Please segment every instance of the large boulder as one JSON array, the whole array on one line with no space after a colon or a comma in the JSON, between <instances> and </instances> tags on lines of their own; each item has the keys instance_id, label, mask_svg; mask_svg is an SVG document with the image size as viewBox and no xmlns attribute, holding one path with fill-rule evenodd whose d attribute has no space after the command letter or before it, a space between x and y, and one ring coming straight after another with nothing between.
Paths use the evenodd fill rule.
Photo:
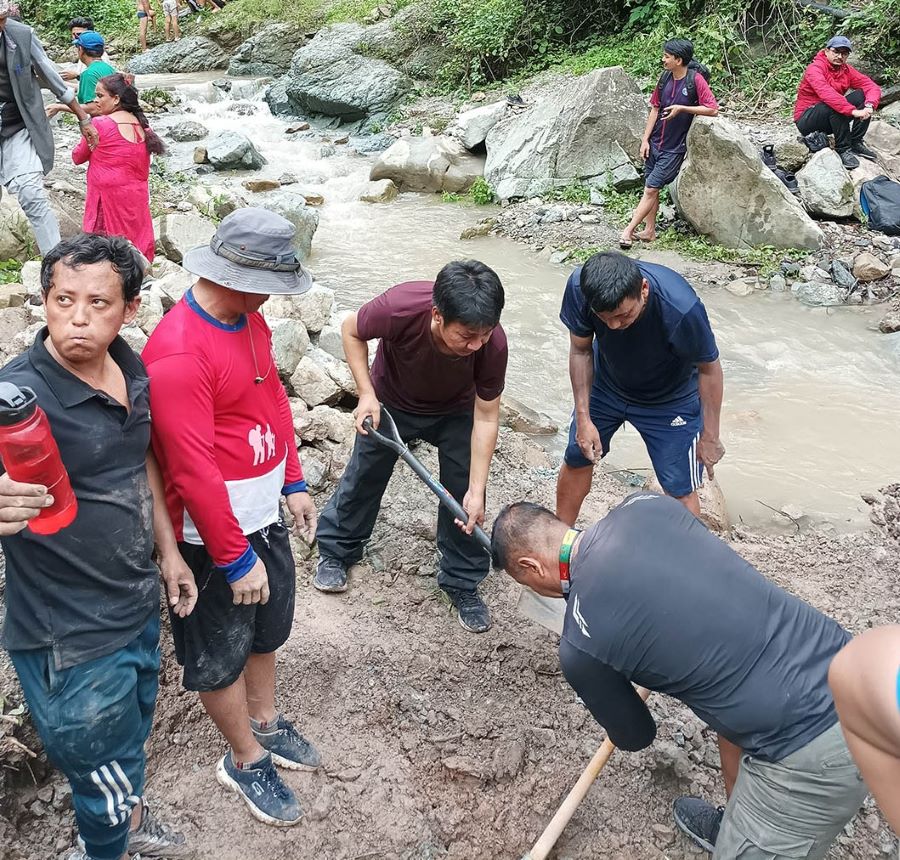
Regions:
<instances>
[{"instance_id":1,"label":"large boulder","mask_svg":"<svg viewBox=\"0 0 900 860\"><path fill-rule=\"evenodd\" d=\"M623 187L640 181L634 165L639 163L640 145L646 120L646 101L636 81L618 67L600 69L578 78L558 78L530 96L534 105L526 110L509 114L493 126L486 139L487 154L485 177L500 199L535 196L576 182Z\"/></svg>"},{"instance_id":2,"label":"large boulder","mask_svg":"<svg viewBox=\"0 0 900 860\"><path fill-rule=\"evenodd\" d=\"M309 333L316 334L322 331L330 321L334 310L335 300L335 292L314 282L311 289L299 296L271 296L265 305L267 316L301 320Z\"/></svg>"},{"instance_id":3,"label":"large boulder","mask_svg":"<svg viewBox=\"0 0 900 860\"><path fill-rule=\"evenodd\" d=\"M209 71L228 68L229 57L222 48L209 38L202 36L188 36L178 41L163 43L147 51L132 58L126 65L126 70L133 74L189 73Z\"/></svg>"},{"instance_id":4,"label":"large boulder","mask_svg":"<svg viewBox=\"0 0 900 860\"><path fill-rule=\"evenodd\" d=\"M392 108L409 90L412 82L408 77L383 60L357 54L355 50L363 40L365 28L356 24L338 24L321 29L312 40L294 54L286 90L287 97L305 112L335 117L351 122L388 114Z\"/></svg>"},{"instance_id":5,"label":"large boulder","mask_svg":"<svg viewBox=\"0 0 900 860\"><path fill-rule=\"evenodd\" d=\"M277 368L283 381L287 382L295 371L300 361L306 353L309 346L309 337L305 327L301 321L296 319L286 319L267 316L267 321L272 333L272 346Z\"/></svg>"},{"instance_id":6,"label":"large boulder","mask_svg":"<svg viewBox=\"0 0 900 860\"><path fill-rule=\"evenodd\" d=\"M878 120L872 120L866 134L865 143L881 155L887 157L895 157L900 156L900 129L889 123Z\"/></svg>"},{"instance_id":7,"label":"large boulder","mask_svg":"<svg viewBox=\"0 0 900 860\"><path fill-rule=\"evenodd\" d=\"M388 179L383 179L376 181L370 181L363 192L359 197L360 201L371 203L384 203L389 202L396 198L398 194L398 188L392 180Z\"/></svg>"},{"instance_id":8,"label":"large boulder","mask_svg":"<svg viewBox=\"0 0 900 860\"><path fill-rule=\"evenodd\" d=\"M14 196L8 193L3 193L0 199L0 261L15 260L23 262L29 259L36 247L35 239L30 223Z\"/></svg>"},{"instance_id":9,"label":"large boulder","mask_svg":"<svg viewBox=\"0 0 900 860\"><path fill-rule=\"evenodd\" d=\"M477 178L483 175L484 159L469 153L457 140L441 135L399 139L380 156L370 172L370 181L390 179L400 191L449 192L465 192Z\"/></svg>"},{"instance_id":10,"label":"large boulder","mask_svg":"<svg viewBox=\"0 0 900 860\"><path fill-rule=\"evenodd\" d=\"M301 116L305 113L303 107L288 94L287 89L291 81L290 75L283 75L265 89L264 98L267 103L272 114L277 116L294 117Z\"/></svg>"},{"instance_id":11,"label":"large boulder","mask_svg":"<svg viewBox=\"0 0 900 860\"><path fill-rule=\"evenodd\" d=\"M514 397L504 394L500 408L500 420L502 424L516 431L532 435L552 436L558 432L558 425L548 416L529 407Z\"/></svg>"},{"instance_id":12,"label":"large boulder","mask_svg":"<svg viewBox=\"0 0 900 860\"><path fill-rule=\"evenodd\" d=\"M216 225L211 221L198 215L190 213L168 213L161 216L157 221L157 232L158 244L166 258L177 264L181 264L185 253L193 247L208 244L216 229Z\"/></svg>"},{"instance_id":13,"label":"large boulder","mask_svg":"<svg viewBox=\"0 0 900 860\"><path fill-rule=\"evenodd\" d=\"M208 162L217 170L244 169L258 170L267 163L266 159L260 154L252 142L243 134L233 131L225 131L218 134L209 141L206 148Z\"/></svg>"},{"instance_id":14,"label":"large boulder","mask_svg":"<svg viewBox=\"0 0 900 860\"><path fill-rule=\"evenodd\" d=\"M842 304L847 296L847 290L834 283L813 281L809 282L795 282L792 287L792 293L804 304L812 306L833 306Z\"/></svg>"},{"instance_id":15,"label":"large boulder","mask_svg":"<svg viewBox=\"0 0 900 860\"><path fill-rule=\"evenodd\" d=\"M259 205L276 212L291 222L296 228L294 246L301 258L305 259L310 254L313 237L319 224L319 214L315 209L309 206L303 194L281 188L274 191L258 194Z\"/></svg>"},{"instance_id":16,"label":"large boulder","mask_svg":"<svg viewBox=\"0 0 900 860\"><path fill-rule=\"evenodd\" d=\"M332 405L338 402L342 394L341 388L321 366L308 356L304 356L298 364L288 383L290 389L307 404L312 407L324 404Z\"/></svg>"},{"instance_id":17,"label":"large boulder","mask_svg":"<svg viewBox=\"0 0 900 860\"><path fill-rule=\"evenodd\" d=\"M756 149L735 124L720 118L696 117L688 136L688 153L676 184L676 201L680 213L697 231L719 244L733 248L750 248L765 245L781 248L819 248L824 240L823 233L771 170L763 164Z\"/></svg>"},{"instance_id":18,"label":"large boulder","mask_svg":"<svg viewBox=\"0 0 900 860\"><path fill-rule=\"evenodd\" d=\"M154 279L151 289L159 294L165 310L171 309L183 296L196 280L195 276L176 263L164 257L157 257L154 261L152 272Z\"/></svg>"},{"instance_id":19,"label":"large boulder","mask_svg":"<svg viewBox=\"0 0 900 860\"><path fill-rule=\"evenodd\" d=\"M805 166L796 174L801 200L805 208L810 214L828 218L841 218L850 217L854 210L854 187L853 182L837 153L828 147L813 154Z\"/></svg>"},{"instance_id":20,"label":"large boulder","mask_svg":"<svg viewBox=\"0 0 900 860\"><path fill-rule=\"evenodd\" d=\"M294 25L287 23L274 23L265 26L240 45L232 57L228 67L228 74L232 76L249 76L254 77L277 76L286 73L290 68L293 55L306 41L304 31Z\"/></svg>"},{"instance_id":21,"label":"large boulder","mask_svg":"<svg viewBox=\"0 0 900 860\"><path fill-rule=\"evenodd\" d=\"M483 105L459 114L446 131L448 135L457 139L467 149L472 150L484 144L489 132L504 116L506 112L507 104L504 99L487 105Z\"/></svg>"},{"instance_id":22,"label":"large boulder","mask_svg":"<svg viewBox=\"0 0 900 860\"><path fill-rule=\"evenodd\" d=\"M795 173L809 160L810 152L806 144L795 135L777 140L774 146L774 152L777 163L784 171Z\"/></svg>"},{"instance_id":23,"label":"large boulder","mask_svg":"<svg viewBox=\"0 0 900 860\"><path fill-rule=\"evenodd\" d=\"M191 142L198 141L205 138L209 133L207 128L198 122L187 120L179 123L173 127L166 133L168 137L177 142Z\"/></svg>"}]
</instances>

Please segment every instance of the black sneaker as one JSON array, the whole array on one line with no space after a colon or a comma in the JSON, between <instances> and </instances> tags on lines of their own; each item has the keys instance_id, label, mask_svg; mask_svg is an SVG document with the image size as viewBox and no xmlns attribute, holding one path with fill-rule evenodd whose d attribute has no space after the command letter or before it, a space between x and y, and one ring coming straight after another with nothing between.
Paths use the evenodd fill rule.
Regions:
<instances>
[{"instance_id":1,"label":"black sneaker","mask_svg":"<svg viewBox=\"0 0 900 860\"><path fill-rule=\"evenodd\" d=\"M235 766L230 751L219 762L216 769L216 777L220 784L233 790L245 801L254 817L263 822L274 826L285 827L295 825L301 820L303 813L293 792L282 780L273 764L271 755L267 753L262 759L251 767L242 769Z\"/></svg>"},{"instance_id":2,"label":"black sneaker","mask_svg":"<svg viewBox=\"0 0 900 860\"><path fill-rule=\"evenodd\" d=\"M851 148L853 153L869 160L877 161L877 154L862 142L852 144Z\"/></svg>"},{"instance_id":3,"label":"black sneaker","mask_svg":"<svg viewBox=\"0 0 900 860\"><path fill-rule=\"evenodd\" d=\"M704 800L692 797L680 797L673 804L673 814L675 822L680 829L698 845L710 853L714 852L716 842L724 813L724 807L716 807Z\"/></svg>"},{"instance_id":4,"label":"black sneaker","mask_svg":"<svg viewBox=\"0 0 900 860\"><path fill-rule=\"evenodd\" d=\"M774 145L770 144L767 144L762 146L760 153L761 158L764 164L771 169L778 167L774 150Z\"/></svg>"},{"instance_id":5,"label":"black sneaker","mask_svg":"<svg viewBox=\"0 0 900 860\"><path fill-rule=\"evenodd\" d=\"M293 770L316 770L321 764L321 758L316 748L298 732L292 723L280 714L274 724L259 730L251 727L258 743L271 754L273 761L278 765Z\"/></svg>"},{"instance_id":6,"label":"black sneaker","mask_svg":"<svg viewBox=\"0 0 900 860\"><path fill-rule=\"evenodd\" d=\"M851 170L859 167L859 160L851 151L847 150L842 152L838 153L842 163L846 169Z\"/></svg>"},{"instance_id":7,"label":"black sneaker","mask_svg":"<svg viewBox=\"0 0 900 860\"><path fill-rule=\"evenodd\" d=\"M320 591L328 593L339 593L347 590L347 567L336 559L321 556L318 562L313 582L314 587Z\"/></svg>"},{"instance_id":8,"label":"black sneaker","mask_svg":"<svg viewBox=\"0 0 900 860\"><path fill-rule=\"evenodd\" d=\"M448 587L443 589L458 612L458 619L461 626L469 632L480 633L487 631L491 626L491 619L489 610L477 592Z\"/></svg>"},{"instance_id":9,"label":"black sneaker","mask_svg":"<svg viewBox=\"0 0 900 860\"><path fill-rule=\"evenodd\" d=\"M141 822L138 828L129 832L128 845L128 852L133 856L141 855L145 857L163 858L178 857L184 857L190 852L184 835L159 821L151 812L146 800L143 800Z\"/></svg>"}]
</instances>

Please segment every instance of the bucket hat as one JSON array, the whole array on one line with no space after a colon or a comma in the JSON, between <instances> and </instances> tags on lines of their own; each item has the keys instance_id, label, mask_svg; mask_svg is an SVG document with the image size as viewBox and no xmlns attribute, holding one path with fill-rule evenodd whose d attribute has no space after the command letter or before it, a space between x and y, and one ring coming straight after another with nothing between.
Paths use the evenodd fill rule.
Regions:
<instances>
[{"instance_id":1,"label":"bucket hat","mask_svg":"<svg viewBox=\"0 0 900 860\"><path fill-rule=\"evenodd\" d=\"M222 220L208 245L193 248L185 253L182 266L193 274L225 287L244 293L275 295L299 295L309 290L312 285L312 276L301 263L293 245L296 229L288 220L274 212L260 207L247 207L235 211Z\"/></svg>"}]
</instances>

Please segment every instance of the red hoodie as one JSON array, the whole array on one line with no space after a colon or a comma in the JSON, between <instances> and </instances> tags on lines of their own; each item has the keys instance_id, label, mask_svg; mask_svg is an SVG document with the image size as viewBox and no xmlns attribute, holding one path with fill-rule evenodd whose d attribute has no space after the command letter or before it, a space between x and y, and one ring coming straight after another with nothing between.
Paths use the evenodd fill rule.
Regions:
<instances>
[{"instance_id":1,"label":"red hoodie","mask_svg":"<svg viewBox=\"0 0 900 860\"><path fill-rule=\"evenodd\" d=\"M835 111L848 116L857 108L843 96L849 89L858 89L863 91L866 103L870 103L877 108L881 95L880 86L848 64L836 67L829 62L823 50L818 53L812 62L806 69L800 83L793 115L795 122L809 108L823 101Z\"/></svg>"}]
</instances>

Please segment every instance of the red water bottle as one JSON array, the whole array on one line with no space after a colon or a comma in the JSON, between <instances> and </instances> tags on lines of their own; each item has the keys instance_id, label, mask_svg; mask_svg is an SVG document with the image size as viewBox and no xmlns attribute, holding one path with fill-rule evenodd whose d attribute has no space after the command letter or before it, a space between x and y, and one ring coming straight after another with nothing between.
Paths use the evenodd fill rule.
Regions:
<instances>
[{"instance_id":1,"label":"red water bottle","mask_svg":"<svg viewBox=\"0 0 900 860\"><path fill-rule=\"evenodd\" d=\"M10 478L18 482L43 485L54 499L54 503L40 512L37 517L29 521L28 528L38 534L52 534L71 524L77 513L77 502L46 415L38 405L35 393L28 387L19 388L12 383L2 382L0 386L0 458Z\"/></svg>"}]
</instances>

